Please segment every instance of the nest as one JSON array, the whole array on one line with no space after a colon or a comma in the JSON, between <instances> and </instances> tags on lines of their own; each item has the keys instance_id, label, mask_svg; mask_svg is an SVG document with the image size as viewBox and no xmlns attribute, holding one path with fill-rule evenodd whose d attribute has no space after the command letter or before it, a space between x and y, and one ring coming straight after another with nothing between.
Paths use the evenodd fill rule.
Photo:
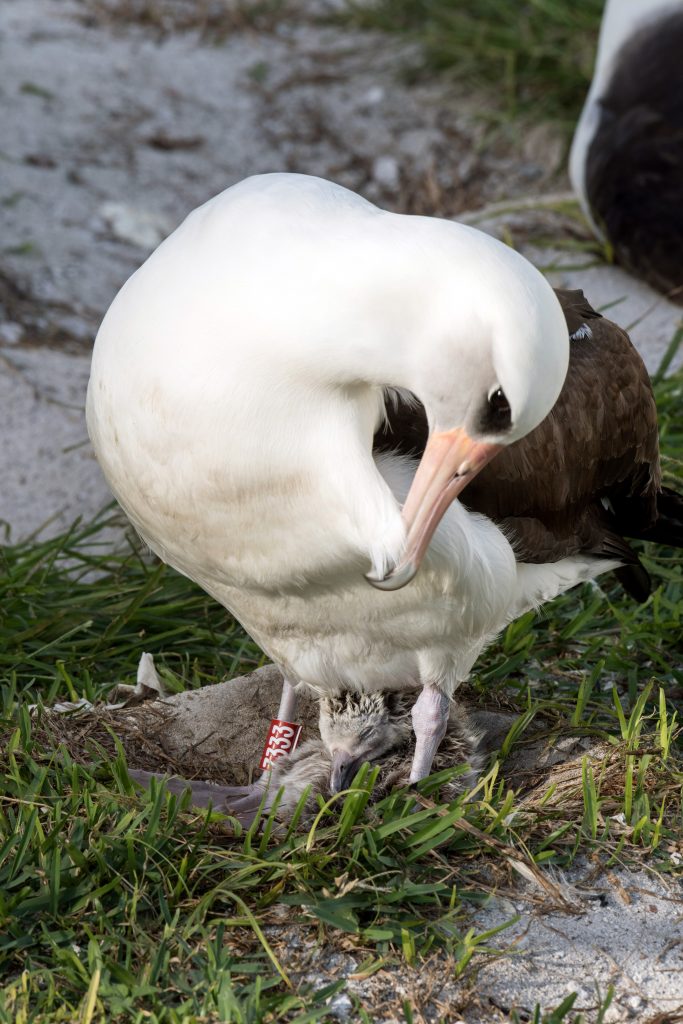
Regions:
<instances>
[{"instance_id":1,"label":"nest","mask_svg":"<svg viewBox=\"0 0 683 1024\"><path fill-rule=\"evenodd\" d=\"M146 683L142 666L137 687L120 687L113 694L124 698L120 703L79 706L60 705L52 709L42 709L35 728L47 748L64 748L77 763L89 764L105 755L113 759L122 746L130 768L227 785L247 785L257 774L268 722L277 714L282 678L275 666L267 666L233 680L174 695L167 695L153 670ZM616 809L623 794L625 764L623 750L593 739L552 735L540 739L531 737L516 746L501 769L519 795L517 810L533 814L543 806L544 812L562 807L562 817L581 819L583 811L582 764L587 756L603 797L613 795ZM484 755L497 750L517 715L508 708L487 710L469 708L468 713L475 728L482 734ZM317 725L318 702L308 694L300 695L298 719L303 723L302 742L319 737Z\"/></svg>"},{"instance_id":2,"label":"nest","mask_svg":"<svg viewBox=\"0 0 683 1024\"><path fill-rule=\"evenodd\" d=\"M136 687L119 686L113 693L114 703L91 705L84 702L42 709L35 728L48 747L63 747L77 763L88 764L105 753L115 758L120 743L130 768L177 775L189 780L198 779L232 785L247 785L257 771L268 723L277 714L282 678L274 666L267 666L247 675L223 683L173 695L167 695L155 672L150 656L143 656ZM300 720L304 723L303 737L317 736L317 704L309 695L303 695L299 703Z\"/></svg>"}]
</instances>

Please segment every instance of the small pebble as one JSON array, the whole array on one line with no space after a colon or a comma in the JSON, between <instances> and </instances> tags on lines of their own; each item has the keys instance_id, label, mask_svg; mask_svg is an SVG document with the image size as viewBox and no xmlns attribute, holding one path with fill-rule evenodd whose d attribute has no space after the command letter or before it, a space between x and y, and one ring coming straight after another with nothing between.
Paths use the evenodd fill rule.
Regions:
<instances>
[{"instance_id":1,"label":"small pebble","mask_svg":"<svg viewBox=\"0 0 683 1024\"><path fill-rule=\"evenodd\" d=\"M363 101L366 106L374 106L380 103L384 99L385 93L385 89L381 86L371 86L365 93L363 97Z\"/></svg>"},{"instance_id":2,"label":"small pebble","mask_svg":"<svg viewBox=\"0 0 683 1024\"><path fill-rule=\"evenodd\" d=\"M329 1013L340 1020L348 1020L352 1007L352 1002L349 996L345 993L341 993L333 998L329 1006Z\"/></svg>"},{"instance_id":3,"label":"small pebble","mask_svg":"<svg viewBox=\"0 0 683 1024\"><path fill-rule=\"evenodd\" d=\"M622 1004L627 1013L630 1018L638 1018L647 1005L647 1000L640 996L641 995L634 994L622 1000Z\"/></svg>"},{"instance_id":4,"label":"small pebble","mask_svg":"<svg viewBox=\"0 0 683 1024\"><path fill-rule=\"evenodd\" d=\"M154 248L171 232L173 225L161 214L148 210L136 208L123 203L109 201L102 204L99 212L114 236L120 240L135 245L142 249L149 250Z\"/></svg>"}]
</instances>

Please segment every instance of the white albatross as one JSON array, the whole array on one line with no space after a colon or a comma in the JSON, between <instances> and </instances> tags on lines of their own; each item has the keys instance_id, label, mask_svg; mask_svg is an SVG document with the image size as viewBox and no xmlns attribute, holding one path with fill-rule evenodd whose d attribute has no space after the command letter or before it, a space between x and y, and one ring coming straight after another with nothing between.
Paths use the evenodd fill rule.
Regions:
<instances>
[{"instance_id":1,"label":"white albatross","mask_svg":"<svg viewBox=\"0 0 683 1024\"><path fill-rule=\"evenodd\" d=\"M411 781L427 776L448 720L449 699L488 642L513 618L570 587L621 564L621 559L580 552L536 565L518 561L503 528L454 499L493 456L534 429L550 412L563 386L569 359L568 329L560 304L544 277L514 250L474 229L449 221L384 212L338 185L306 175L272 174L249 178L196 209L125 284L106 315L96 340L87 403L88 430L107 481L138 532L160 558L195 581L233 614L285 675L280 719L294 721L295 687L304 683L319 693L422 688L412 713L416 741ZM419 464L400 454L373 454L373 438L395 390L417 396L426 411L430 435ZM349 752L332 751L335 774L342 777Z\"/></svg>"}]
</instances>

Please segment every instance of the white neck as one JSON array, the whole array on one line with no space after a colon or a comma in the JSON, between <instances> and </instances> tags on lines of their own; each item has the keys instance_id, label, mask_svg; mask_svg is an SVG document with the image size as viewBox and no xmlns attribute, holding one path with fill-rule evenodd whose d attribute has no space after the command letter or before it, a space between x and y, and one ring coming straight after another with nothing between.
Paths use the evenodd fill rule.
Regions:
<instances>
[{"instance_id":1,"label":"white neck","mask_svg":"<svg viewBox=\"0 0 683 1024\"><path fill-rule=\"evenodd\" d=\"M614 58L623 44L643 26L666 10L681 6L681 0L607 0L600 31L594 81L602 92L611 71Z\"/></svg>"}]
</instances>

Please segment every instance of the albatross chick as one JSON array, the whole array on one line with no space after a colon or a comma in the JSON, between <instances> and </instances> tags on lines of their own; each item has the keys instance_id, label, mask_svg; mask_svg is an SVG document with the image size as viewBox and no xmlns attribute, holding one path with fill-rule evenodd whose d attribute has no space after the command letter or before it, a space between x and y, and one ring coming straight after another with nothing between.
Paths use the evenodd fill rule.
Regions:
<instances>
[{"instance_id":1,"label":"albatross chick","mask_svg":"<svg viewBox=\"0 0 683 1024\"><path fill-rule=\"evenodd\" d=\"M347 690L342 694L321 698L319 722L320 738L309 740L291 754L278 759L271 772L264 775L252 793L252 806L244 806L240 815L247 824L262 801L265 811L271 807L279 790L283 791L277 814L285 820L290 817L305 791L310 789L307 808L313 806L316 794L327 798L348 788L360 767L366 762L380 767L380 773L373 790L372 800L379 800L396 788L409 785L415 743L411 713L418 692L379 692L368 694ZM462 705L451 701L446 732L435 757L433 769L438 771L461 766L464 770L442 787L441 797L448 802L475 784L485 761L481 736L471 724ZM220 788L216 792L230 805L231 791Z\"/></svg>"}]
</instances>

